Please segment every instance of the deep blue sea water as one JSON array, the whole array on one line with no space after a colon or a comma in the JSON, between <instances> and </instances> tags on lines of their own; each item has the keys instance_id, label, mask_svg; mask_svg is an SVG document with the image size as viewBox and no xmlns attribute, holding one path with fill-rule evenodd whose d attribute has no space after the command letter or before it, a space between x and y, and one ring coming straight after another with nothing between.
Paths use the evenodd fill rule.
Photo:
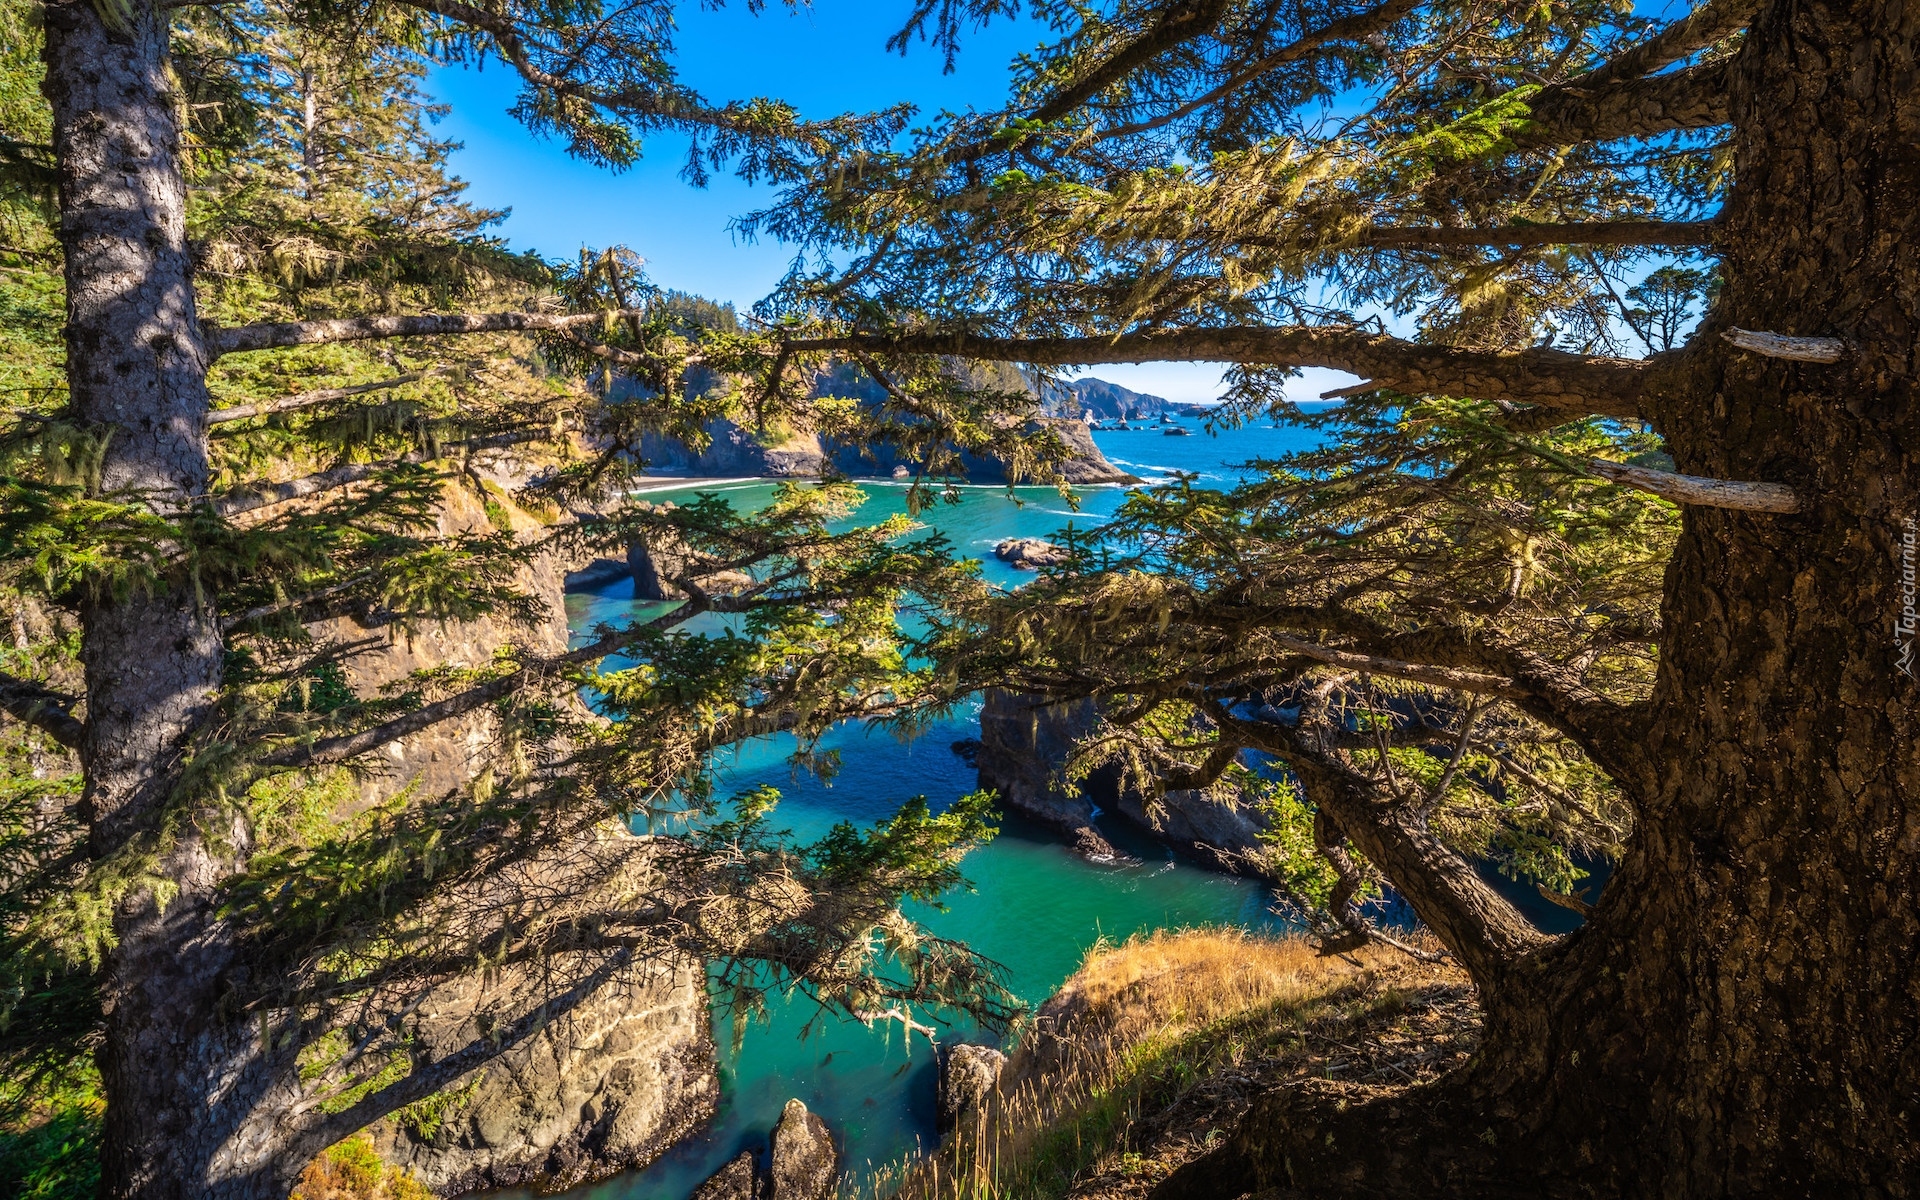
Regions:
<instances>
[{"instance_id":1,"label":"deep blue sea water","mask_svg":"<svg viewBox=\"0 0 1920 1200\"><path fill-rule=\"evenodd\" d=\"M870 1165L879 1168L933 1142L934 1061L924 1038L909 1047L898 1030L827 1018L802 1037L815 1006L801 1000L775 1006L766 1021L748 1025L736 1050L731 1019L716 1013L714 1031L721 1058L722 1105L713 1122L651 1166L566 1193L570 1200L684 1200L701 1181L745 1147L762 1147L786 1100L797 1096L826 1120L840 1138L853 1188ZM1111 867L1089 863L1044 831L1007 817L997 838L965 861L972 890L948 897L946 910L914 913L938 934L963 939L1006 967L1013 991L1036 1005L1058 987L1095 942L1159 928L1212 924L1278 927L1263 886L1194 867L1124 826L1103 825L1104 834L1140 861ZM842 819L866 825L886 817L906 798L924 794L937 808L974 789L976 775L949 747L978 733L976 705L909 742L863 728L843 727L826 744L842 754L842 770L831 784L789 771L790 738L750 743L715 764L722 794L764 782L783 792L775 823L803 837L817 836ZM1069 524L1086 529L1114 511L1127 489L1110 486L1081 489L1077 512L1052 490L971 487L957 506L937 504L919 518L944 531L961 551L982 558L988 579L1010 587L1029 577L992 558L992 543L1012 535L1052 535ZM1095 433L1096 442L1114 463L1152 484L1173 470L1199 473L1201 486L1222 486L1237 476L1235 465L1309 445L1310 433L1261 425L1208 435L1196 419L1185 419L1192 437L1166 436L1157 429ZM568 597L568 617L576 631L645 611L633 601L629 582ZM890 481L862 481L869 500L850 520L864 524L904 510L905 487ZM756 480L703 485L745 508L765 500L773 486ZM651 500L690 494L663 479Z\"/></svg>"}]
</instances>

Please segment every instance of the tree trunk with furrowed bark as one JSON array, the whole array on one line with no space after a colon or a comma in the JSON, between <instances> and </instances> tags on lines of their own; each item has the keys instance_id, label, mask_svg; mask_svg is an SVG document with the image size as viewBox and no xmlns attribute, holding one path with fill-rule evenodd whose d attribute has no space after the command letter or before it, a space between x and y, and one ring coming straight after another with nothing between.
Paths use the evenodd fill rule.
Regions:
<instances>
[{"instance_id":1,"label":"tree trunk with furrowed bark","mask_svg":"<svg viewBox=\"0 0 1920 1200\"><path fill-rule=\"evenodd\" d=\"M176 890L162 907L152 889L137 889L112 917L117 944L108 958L105 1038L98 1055L106 1098L101 1194L108 1197L281 1196L304 1163L282 1163L270 1094L280 1090L282 1105L297 1095L298 1074L262 1049L262 1029L224 1015L220 1001L233 982L234 950L215 915L216 887L233 869L233 853L215 851L173 794L187 740L216 699L221 682L222 644L216 617L184 580L145 594L96 596L82 607L88 714L80 750L87 784L84 803L94 855L157 853L151 868ZM124 25L101 17L111 6L56 4L46 7L46 93L53 107L66 268L68 373L74 413L108 435L99 486L104 493L177 513L204 496L208 485L206 352L195 308L165 9L136 0ZM174 835L148 850L164 823Z\"/></svg>"},{"instance_id":2,"label":"tree trunk with furrowed bark","mask_svg":"<svg viewBox=\"0 0 1920 1200\"><path fill-rule=\"evenodd\" d=\"M1485 1043L1467 1072L1428 1089L1342 1110L1307 1087L1268 1098L1224 1148L1171 1178L1159 1196L1232 1195L1269 1188L1315 1196L1909 1196L1920 1193L1920 747L1915 728L1920 689L1899 658L1903 527L1920 509L1920 7L1897 0L1768 6L1730 70L1737 181L1724 216L1724 290L1698 337L1694 377L1658 419L1680 471L1721 478L1785 480L1807 499L1796 516L1691 508L1667 575L1659 677L1644 736L1615 735L1596 756L1639 801L1640 829L1587 926L1553 947L1515 961L1483 996ZM1848 354L1832 366L1743 354L1717 336L1729 327L1844 338Z\"/></svg>"}]
</instances>

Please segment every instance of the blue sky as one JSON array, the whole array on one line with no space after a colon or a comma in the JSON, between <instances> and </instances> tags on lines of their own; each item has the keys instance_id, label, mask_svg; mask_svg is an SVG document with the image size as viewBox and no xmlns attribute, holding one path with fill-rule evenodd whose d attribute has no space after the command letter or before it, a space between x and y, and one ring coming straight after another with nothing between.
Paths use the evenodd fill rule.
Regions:
<instances>
[{"instance_id":1,"label":"blue sky","mask_svg":"<svg viewBox=\"0 0 1920 1200\"><path fill-rule=\"evenodd\" d=\"M771 289L792 261L793 248L770 242L746 243L729 232L729 220L768 203L771 193L717 174L706 189L695 189L679 178L686 142L670 136L650 140L642 163L619 175L572 159L553 141L535 138L506 114L518 89L511 74L496 64L483 71L447 67L433 74L429 90L453 109L436 132L465 145L452 160L474 203L512 210L500 231L518 249L535 249L550 257L571 256L582 246L625 244L645 258L654 282L748 307ZM785 98L811 117L875 108L910 99L928 116L941 109L994 108L1005 95L1009 59L1041 42L1045 29L1031 20L998 23L966 42L953 74L943 74L940 55L920 44L903 57L883 47L907 10L906 0L819 0L796 14L775 3L756 18L737 0L724 9L703 11L695 2L683 3L677 63L683 80L714 102L758 95ZM1181 401L1211 400L1220 391L1218 367L1204 363L1098 367L1093 373L1122 385ZM1337 372L1313 371L1289 389L1299 400L1355 380Z\"/></svg>"}]
</instances>

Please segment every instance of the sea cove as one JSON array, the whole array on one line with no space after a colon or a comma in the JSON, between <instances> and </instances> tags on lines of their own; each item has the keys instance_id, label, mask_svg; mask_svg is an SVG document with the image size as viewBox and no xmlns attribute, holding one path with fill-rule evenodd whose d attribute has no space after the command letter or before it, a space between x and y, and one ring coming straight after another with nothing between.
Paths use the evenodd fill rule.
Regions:
<instances>
[{"instance_id":1,"label":"sea cove","mask_svg":"<svg viewBox=\"0 0 1920 1200\"><path fill-rule=\"evenodd\" d=\"M681 1200L740 1150L763 1145L786 1100L798 1096L841 1136L849 1189L858 1190L865 1176L934 1141L935 1063L924 1037L907 1046L898 1026L873 1028L819 1011L803 997L744 1027L736 1048L731 1014L714 1014L723 1093L718 1117L651 1166L564 1193L573 1200ZM964 863L975 890L950 897L945 911L914 911L934 933L967 941L1006 968L1013 992L1037 1006L1072 972L1092 945L1147 930L1211 924L1278 929L1266 887L1187 862L1123 820L1102 816L1100 832L1136 861L1098 865L1074 853L1056 834L1011 816L1003 821L1000 835ZM716 763L716 782L723 793L769 782L783 791L778 823L804 837L818 836L841 819L869 825L915 794L939 806L975 788L975 772L951 747L978 734L978 701L909 743L881 731L842 727L826 744L841 754L842 770L829 784L791 771L785 762L791 738L753 742ZM1032 577L994 559L991 547L1005 537L1055 535L1070 524L1083 530L1114 512L1128 489L1112 485L1080 489L1076 512L1055 489L976 486L963 487L958 505L936 504L919 518L949 535L961 552L979 557L990 580L1010 588ZM1310 443L1310 433L1258 424L1208 435L1197 420L1185 421L1198 436L1167 439L1154 430L1096 432L1095 440L1108 459L1151 485L1177 471L1198 476L1198 486L1227 486L1248 460L1274 457ZM630 581L568 597L568 622L577 631L635 612ZM741 479L680 489L664 479L647 487L645 499L661 502L712 490L744 508L765 500L775 484ZM869 500L847 523L866 524L904 510L905 486L889 480L861 480ZM964 1038L971 1032L957 1027L944 1034Z\"/></svg>"}]
</instances>

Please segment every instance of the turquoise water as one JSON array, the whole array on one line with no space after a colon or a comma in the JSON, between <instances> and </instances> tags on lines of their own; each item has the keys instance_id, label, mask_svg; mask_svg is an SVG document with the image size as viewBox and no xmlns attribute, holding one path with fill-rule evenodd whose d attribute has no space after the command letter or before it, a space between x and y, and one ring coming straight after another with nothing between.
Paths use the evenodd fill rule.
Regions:
<instances>
[{"instance_id":1,"label":"turquoise water","mask_svg":"<svg viewBox=\"0 0 1920 1200\"><path fill-rule=\"evenodd\" d=\"M868 1165L883 1167L933 1140L934 1059L923 1037L908 1047L897 1028L871 1028L825 1015L803 998L774 1006L767 1021L748 1024L736 1050L730 1017L716 1013L714 1031L720 1050L723 1100L716 1120L650 1167L568 1192L569 1200L682 1200L718 1167L745 1148L761 1147L787 1099L798 1096L837 1132L855 1186ZM1072 853L1049 833L1009 816L996 839L965 862L973 890L948 897L946 910L914 913L938 934L964 940L1005 967L1012 991L1036 1005L1059 986L1095 941L1158 928L1220 923L1259 927L1278 926L1263 886L1193 867L1126 826L1102 819L1102 833L1139 860L1127 865L1095 865ZM727 755L715 765L722 794L764 782L782 790L776 824L808 839L844 819L864 825L882 819L910 796L925 795L937 808L974 789L976 775L949 747L978 733L977 704L907 743L881 731L844 727L826 741L842 755L842 771L830 785L788 770L791 738L764 739ZM962 552L983 558L989 580L1011 587L1029 577L992 559L991 544L1010 535L1051 536L1070 523L1083 530L1114 511L1126 491L1118 486L1081 489L1077 513L1050 489L966 488L960 505L936 505L920 518L944 531ZM1200 473L1202 486L1231 481L1232 464L1300 447L1310 434L1255 426L1211 437L1189 419L1194 437L1167 437L1156 430L1098 433L1095 440L1114 463L1151 482L1172 469ZM629 582L568 597L568 618L576 631L636 613ZM869 523L904 509L904 485L863 480L869 501L851 520ZM769 484L743 481L705 486L748 508L771 493ZM664 483L654 499L687 494Z\"/></svg>"}]
</instances>

